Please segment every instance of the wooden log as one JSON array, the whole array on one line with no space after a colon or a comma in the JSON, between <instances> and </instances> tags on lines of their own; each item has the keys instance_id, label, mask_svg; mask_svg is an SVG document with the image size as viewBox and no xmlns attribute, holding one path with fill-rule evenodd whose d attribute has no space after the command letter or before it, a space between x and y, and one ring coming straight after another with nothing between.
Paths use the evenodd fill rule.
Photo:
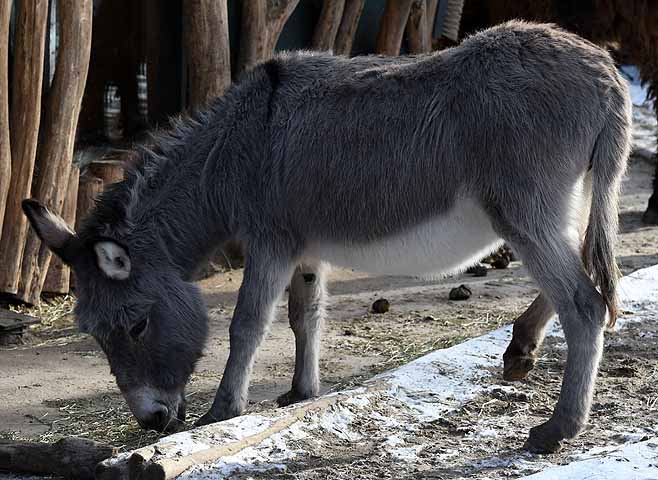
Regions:
<instances>
[{"instance_id":1,"label":"wooden log","mask_svg":"<svg viewBox=\"0 0 658 480\"><path fill-rule=\"evenodd\" d=\"M52 256L42 291L52 294L68 294L70 289L70 268L66 265L58 257ZM77 201L79 187L80 171L74 164L71 169L70 176L62 211L61 216L66 223L70 226L74 226L76 221Z\"/></svg>"},{"instance_id":2,"label":"wooden log","mask_svg":"<svg viewBox=\"0 0 658 480\"><path fill-rule=\"evenodd\" d=\"M409 52L414 54L430 52L432 47L431 38L431 30L428 29L428 10L426 0L416 0L412 5L406 27Z\"/></svg>"},{"instance_id":3,"label":"wooden log","mask_svg":"<svg viewBox=\"0 0 658 480\"><path fill-rule=\"evenodd\" d=\"M334 53L337 55L350 55L352 50L353 41L357 31L359 21L365 4L365 0L346 0L345 7L334 45Z\"/></svg>"},{"instance_id":4,"label":"wooden log","mask_svg":"<svg viewBox=\"0 0 658 480\"><path fill-rule=\"evenodd\" d=\"M187 65L189 105L196 108L221 95L231 82L230 52L227 5L226 0L186 0L183 4L183 40Z\"/></svg>"},{"instance_id":5,"label":"wooden log","mask_svg":"<svg viewBox=\"0 0 658 480\"><path fill-rule=\"evenodd\" d=\"M399 55L405 29L412 5L417 0L388 0L382 17L376 43L376 52L380 54L395 56Z\"/></svg>"},{"instance_id":6,"label":"wooden log","mask_svg":"<svg viewBox=\"0 0 658 480\"><path fill-rule=\"evenodd\" d=\"M86 480L94 479L95 469L100 462L117 454L117 449L107 445L81 438L64 438L52 444L46 443L27 443L0 441L0 470L16 473L44 474L57 475L72 479Z\"/></svg>"},{"instance_id":7,"label":"wooden log","mask_svg":"<svg viewBox=\"0 0 658 480\"><path fill-rule=\"evenodd\" d=\"M103 183L103 189L112 184L123 180L124 172L124 167L123 169L124 162L120 159L105 159L93 161L88 167L92 175L101 179Z\"/></svg>"},{"instance_id":8,"label":"wooden log","mask_svg":"<svg viewBox=\"0 0 658 480\"><path fill-rule=\"evenodd\" d=\"M439 0L427 0L427 14L426 18L427 22L427 31L429 35L430 39L430 43L432 43L432 37L434 25L438 7Z\"/></svg>"},{"instance_id":9,"label":"wooden log","mask_svg":"<svg viewBox=\"0 0 658 480\"><path fill-rule=\"evenodd\" d=\"M98 196L103 190L103 180L93 174L88 170L80 176L77 201L75 227L76 231L79 230L82 222L95 206L95 201Z\"/></svg>"},{"instance_id":10,"label":"wooden log","mask_svg":"<svg viewBox=\"0 0 658 480\"><path fill-rule=\"evenodd\" d=\"M243 2L242 9L240 47L238 63L238 71L241 72L251 68L260 62L270 58L285 24L300 0L254 0L247 2Z\"/></svg>"},{"instance_id":11,"label":"wooden log","mask_svg":"<svg viewBox=\"0 0 658 480\"><path fill-rule=\"evenodd\" d=\"M7 198L2 232L0 236L0 291L13 294L17 292L19 283L22 258L27 230L27 221L21 209L21 201L30 196L37 144L41 110L41 94L43 75L45 40L48 6L48 0L18 1L16 20L14 62L12 77L13 87L10 114L10 141L11 145L12 175Z\"/></svg>"},{"instance_id":12,"label":"wooden log","mask_svg":"<svg viewBox=\"0 0 658 480\"><path fill-rule=\"evenodd\" d=\"M88 69L91 45L91 32L93 0L60 0L58 4L58 17L60 29L60 47L53 82L47 100L42 145L40 149L37 162L39 171L32 195L57 214L61 213L66 191L63 187L69 183L77 125ZM22 263L21 280L17 297L26 303L37 304L43 287L52 255L49 249L41 243L35 232L31 230L27 236Z\"/></svg>"},{"instance_id":13,"label":"wooden log","mask_svg":"<svg viewBox=\"0 0 658 480\"><path fill-rule=\"evenodd\" d=\"M332 51L334 46L338 30L340 26L345 6L345 0L324 0L320 16L315 28L312 40L312 49L320 51Z\"/></svg>"},{"instance_id":14,"label":"wooden log","mask_svg":"<svg viewBox=\"0 0 658 480\"><path fill-rule=\"evenodd\" d=\"M11 181L11 157L9 127L9 92L8 71L9 29L11 13L12 0L0 0L0 237L2 232L8 192Z\"/></svg>"}]
</instances>

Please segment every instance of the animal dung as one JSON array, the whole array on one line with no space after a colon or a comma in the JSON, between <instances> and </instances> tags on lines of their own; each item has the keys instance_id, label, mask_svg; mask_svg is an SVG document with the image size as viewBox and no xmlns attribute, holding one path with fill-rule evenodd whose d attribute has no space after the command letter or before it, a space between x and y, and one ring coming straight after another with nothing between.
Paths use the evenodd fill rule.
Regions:
<instances>
[{"instance_id":1,"label":"animal dung","mask_svg":"<svg viewBox=\"0 0 658 480\"><path fill-rule=\"evenodd\" d=\"M456 301L466 300L470 298L472 294L471 289L465 285L461 285L457 287L450 290L449 297L450 300L458 300Z\"/></svg>"},{"instance_id":2,"label":"animal dung","mask_svg":"<svg viewBox=\"0 0 658 480\"><path fill-rule=\"evenodd\" d=\"M390 310L390 304L388 300L383 298L376 300L372 305L372 312L377 314L381 314L386 313Z\"/></svg>"}]
</instances>

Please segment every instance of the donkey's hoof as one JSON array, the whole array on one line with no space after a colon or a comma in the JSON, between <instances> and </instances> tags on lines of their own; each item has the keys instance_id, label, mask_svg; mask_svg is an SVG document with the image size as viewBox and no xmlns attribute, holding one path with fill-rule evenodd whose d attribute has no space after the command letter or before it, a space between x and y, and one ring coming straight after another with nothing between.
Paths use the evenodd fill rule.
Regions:
<instances>
[{"instance_id":1,"label":"donkey's hoof","mask_svg":"<svg viewBox=\"0 0 658 480\"><path fill-rule=\"evenodd\" d=\"M225 408L220 410L216 412L212 410L209 411L197 420L194 424L196 426L201 426L219 422L233 418L241 415L241 410Z\"/></svg>"},{"instance_id":2,"label":"donkey's hoof","mask_svg":"<svg viewBox=\"0 0 658 480\"><path fill-rule=\"evenodd\" d=\"M658 210L652 209L653 208L648 208L644 214L642 219L643 223L653 225L657 225L658 223Z\"/></svg>"},{"instance_id":3,"label":"donkey's hoof","mask_svg":"<svg viewBox=\"0 0 658 480\"><path fill-rule=\"evenodd\" d=\"M307 400L317 395L303 395L298 393L293 390L291 390L286 393L279 396L276 401L279 407L284 407L296 403Z\"/></svg>"},{"instance_id":4,"label":"donkey's hoof","mask_svg":"<svg viewBox=\"0 0 658 480\"><path fill-rule=\"evenodd\" d=\"M542 454L557 453L561 448L564 437L559 429L552 423L549 421L530 429L529 437L524 446L525 449L533 453Z\"/></svg>"},{"instance_id":5,"label":"donkey's hoof","mask_svg":"<svg viewBox=\"0 0 658 480\"><path fill-rule=\"evenodd\" d=\"M505 355L504 358L504 367L503 378L507 381L518 381L526 378L528 374L534 367L536 363L536 357L529 355L509 356Z\"/></svg>"}]
</instances>

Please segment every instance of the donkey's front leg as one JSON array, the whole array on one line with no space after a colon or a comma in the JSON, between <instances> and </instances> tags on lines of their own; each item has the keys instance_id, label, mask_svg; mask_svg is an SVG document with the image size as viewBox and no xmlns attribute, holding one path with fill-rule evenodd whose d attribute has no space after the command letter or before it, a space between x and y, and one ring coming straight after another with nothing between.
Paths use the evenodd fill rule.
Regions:
<instances>
[{"instance_id":1,"label":"donkey's front leg","mask_svg":"<svg viewBox=\"0 0 658 480\"><path fill-rule=\"evenodd\" d=\"M261 251L247 255L243 281L239 293L236 307L230 327L230 353L221 382L210 410L197 421L197 425L203 425L238 416L243 412L247 404L249 379L257 350L273 318L275 306L290 278L294 263L288 258L284 259Z\"/></svg>"},{"instance_id":2,"label":"donkey's front leg","mask_svg":"<svg viewBox=\"0 0 658 480\"><path fill-rule=\"evenodd\" d=\"M316 264L302 264L297 267L292 278L289 291L289 319L291 328L294 332L296 344L296 361L291 390L277 399L278 405L283 406L317 396L319 392L319 356L321 331L324 320L325 312L324 306L326 298L325 281L325 269L322 263Z\"/></svg>"}]
</instances>

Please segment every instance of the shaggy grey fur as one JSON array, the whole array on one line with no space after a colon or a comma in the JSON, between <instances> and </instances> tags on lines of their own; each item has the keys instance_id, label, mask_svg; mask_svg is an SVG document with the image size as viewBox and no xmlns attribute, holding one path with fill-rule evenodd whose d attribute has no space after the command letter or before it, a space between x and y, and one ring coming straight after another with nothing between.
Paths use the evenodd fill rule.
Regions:
<instances>
[{"instance_id":1,"label":"shaggy grey fur","mask_svg":"<svg viewBox=\"0 0 658 480\"><path fill-rule=\"evenodd\" d=\"M546 296L529 311L535 333L515 340L521 356L537 347L551 310L558 312L570 349L560 397L551 419L530 431L529 449L551 452L580 431L587 420L602 343L607 308L614 319L616 272L613 250L617 224L617 193L629 150L630 102L626 86L606 52L578 37L547 25L510 22L467 38L460 46L425 56L391 59L368 57L349 59L323 54L287 53L256 67L203 113L176 126L172 133L159 139L155 150L143 152L125 180L107 191L77 236L63 229L39 203L26 201L25 210L43 240L77 271L79 282L77 314L81 328L95 336L105 350L120 387L141 423L162 428L169 424L183 404L183 390L206 338L207 320L199 292L185 280L211 250L230 236L241 240L247 253L244 277L230 330L230 355L214 403L200 424L240 415L247 403L248 381L255 354L273 316L274 306L292 277L290 312L298 353L292 392L280 400L284 403L317 394L319 327L323 318L324 280L319 264L327 244L356 252L447 216L467 200L481 208L496 234L513 245ZM573 196L581 182L592 183L591 206L585 238L580 238L573 217L585 217L587 207ZM461 267L477 258L457 258ZM480 248L493 248L497 244L487 240Z\"/></svg>"}]
</instances>

